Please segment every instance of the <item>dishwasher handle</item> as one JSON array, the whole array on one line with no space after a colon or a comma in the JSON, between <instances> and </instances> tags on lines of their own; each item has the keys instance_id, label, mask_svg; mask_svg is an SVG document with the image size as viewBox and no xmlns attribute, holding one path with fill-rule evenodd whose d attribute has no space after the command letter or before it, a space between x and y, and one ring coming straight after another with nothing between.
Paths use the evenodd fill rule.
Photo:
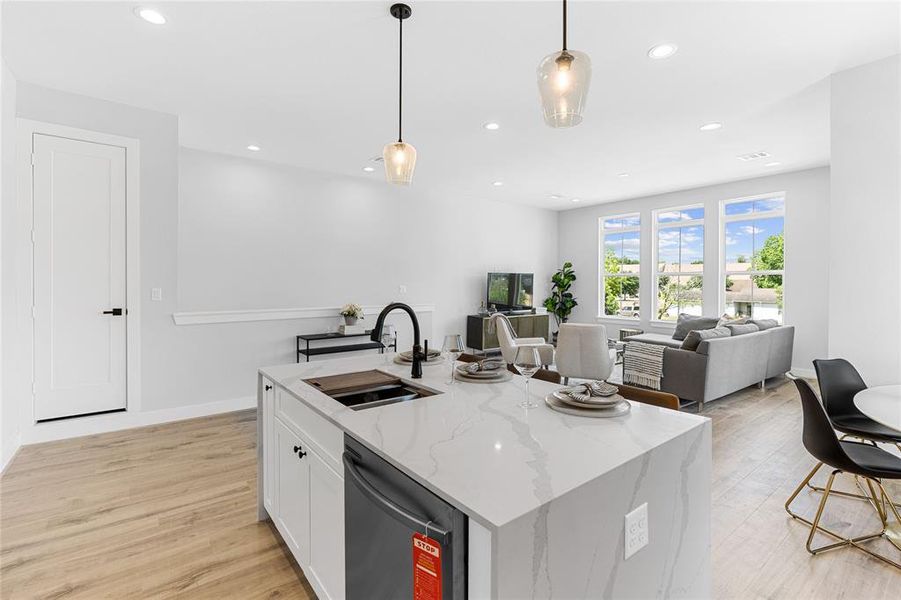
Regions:
<instances>
[{"instance_id":1,"label":"dishwasher handle","mask_svg":"<svg viewBox=\"0 0 901 600\"><path fill-rule=\"evenodd\" d=\"M347 474L353 479L359 490L372 501L380 506L396 519L415 530L423 530L427 536L434 538L440 538L442 542L447 542L450 536L449 532L435 525L431 522L427 522L403 508L382 494L375 488L362 476L353 460L346 451L343 455L343 461Z\"/></svg>"}]
</instances>

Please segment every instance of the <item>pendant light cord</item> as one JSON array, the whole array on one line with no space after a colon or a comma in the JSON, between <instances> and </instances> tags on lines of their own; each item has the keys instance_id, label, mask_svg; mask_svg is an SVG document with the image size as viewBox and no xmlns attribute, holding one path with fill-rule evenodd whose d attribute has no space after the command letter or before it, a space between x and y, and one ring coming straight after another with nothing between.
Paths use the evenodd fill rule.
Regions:
<instances>
[{"instance_id":1,"label":"pendant light cord","mask_svg":"<svg viewBox=\"0 0 901 600\"><path fill-rule=\"evenodd\" d=\"M563 45L562 50L565 51L567 50L567 0L562 0L563 8Z\"/></svg>"},{"instance_id":2,"label":"pendant light cord","mask_svg":"<svg viewBox=\"0 0 901 600\"><path fill-rule=\"evenodd\" d=\"M398 103L399 107L398 114L398 143L402 143L402 100L403 56L403 35L402 31L403 25L403 18L399 19L399 99Z\"/></svg>"}]
</instances>

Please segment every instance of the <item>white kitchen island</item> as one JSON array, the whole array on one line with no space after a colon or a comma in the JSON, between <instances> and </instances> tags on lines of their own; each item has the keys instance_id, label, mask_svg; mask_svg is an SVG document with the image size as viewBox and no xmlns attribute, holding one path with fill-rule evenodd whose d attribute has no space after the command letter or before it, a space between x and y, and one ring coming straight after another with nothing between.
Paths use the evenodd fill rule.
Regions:
<instances>
[{"instance_id":1,"label":"white kitchen island","mask_svg":"<svg viewBox=\"0 0 901 600\"><path fill-rule=\"evenodd\" d=\"M557 413L544 406L543 397L558 386L537 380L530 384L538 409L521 409L524 380L519 376L500 384L449 383L449 365L423 366L424 376L413 383L440 392L433 396L354 412L302 381L307 378L377 369L409 380L410 367L389 363L381 355L261 368L259 374L260 519L271 518L320 598L344 597L343 433L353 437L402 472L468 516L468 598L702 598L711 596L710 538L711 426L707 418L635 403L627 416L610 419L584 418ZM648 544L625 560L625 515L647 503Z\"/></svg>"}]
</instances>

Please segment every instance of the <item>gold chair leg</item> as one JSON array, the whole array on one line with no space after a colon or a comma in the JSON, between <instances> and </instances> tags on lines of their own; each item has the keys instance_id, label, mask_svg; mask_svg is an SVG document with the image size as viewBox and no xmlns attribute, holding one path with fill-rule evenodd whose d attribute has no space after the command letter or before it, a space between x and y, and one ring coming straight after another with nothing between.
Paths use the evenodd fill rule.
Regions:
<instances>
[{"instance_id":1,"label":"gold chair leg","mask_svg":"<svg viewBox=\"0 0 901 600\"><path fill-rule=\"evenodd\" d=\"M881 493L882 507L881 516L883 520L884 530L884 535L892 545L901 550L901 514L899 514L898 505L893 500L879 480L874 481L879 488ZM889 508L894 517L894 522L889 522L888 513Z\"/></svg>"},{"instance_id":2,"label":"gold chair leg","mask_svg":"<svg viewBox=\"0 0 901 600\"><path fill-rule=\"evenodd\" d=\"M891 543L897 545L891 536L890 531L901 534L901 517L894 503L879 481L866 478L868 486L873 494L872 503L876 505L882 503L882 509L877 508L877 512L883 523L883 529L876 533L850 538L844 537L824 527L820 523L829 496L833 494L832 488L835 478L841 471L835 470L831 473L826 485L813 522L801 516L791 512L789 505L808 482L821 465L818 465L798 487L786 503L786 511L794 518L809 525L810 531L806 544L807 551L814 555L838 548L850 546L860 550L871 556L897 568L901 570L901 564L874 552L865 547L860 543L881 537L885 535ZM812 543L817 531L838 540L837 542L814 548ZM897 519L893 525L887 525L887 505ZM882 497L877 497L873 484L878 485ZM893 529L897 525L897 530Z\"/></svg>"}]
</instances>

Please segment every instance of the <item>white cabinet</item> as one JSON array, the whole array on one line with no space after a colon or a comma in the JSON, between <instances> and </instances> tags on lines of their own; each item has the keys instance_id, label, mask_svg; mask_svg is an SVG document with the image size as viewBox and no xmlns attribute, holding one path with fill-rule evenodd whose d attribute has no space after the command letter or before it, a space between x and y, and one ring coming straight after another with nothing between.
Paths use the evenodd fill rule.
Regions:
<instances>
[{"instance_id":1,"label":"white cabinet","mask_svg":"<svg viewBox=\"0 0 901 600\"><path fill-rule=\"evenodd\" d=\"M302 566L309 564L310 548L310 462L299 438L280 422L275 422L275 443L273 447L277 454L278 482L277 500L278 506L276 517L282 535L298 562Z\"/></svg>"},{"instance_id":2,"label":"white cabinet","mask_svg":"<svg viewBox=\"0 0 901 600\"><path fill-rule=\"evenodd\" d=\"M266 378L261 378L262 386L260 408L262 416L258 430L261 438L261 458L264 466L257 475L262 478L262 486L263 504L271 516L277 513L276 497L278 468L275 459L277 455L274 448L275 426L275 384Z\"/></svg>"},{"instance_id":3,"label":"white cabinet","mask_svg":"<svg viewBox=\"0 0 901 600\"><path fill-rule=\"evenodd\" d=\"M261 502L265 510L261 517L268 513L320 600L337 600L345 597L344 506L344 484L340 459L343 448L343 433L285 390L262 377L258 417L261 448L259 453L261 485Z\"/></svg>"},{"instance_id":4,"label":"white cabinet","mask_svg":"<svg viewBox=\"0 0 901 600\"><path fill-rule=\"evenodd\" d=\"M310 511L311 516L310 527L310 571L329 598L343 598L345 593L344 570L344 480L315 453L310 453Z\"/></svg>"}]
</instances>

